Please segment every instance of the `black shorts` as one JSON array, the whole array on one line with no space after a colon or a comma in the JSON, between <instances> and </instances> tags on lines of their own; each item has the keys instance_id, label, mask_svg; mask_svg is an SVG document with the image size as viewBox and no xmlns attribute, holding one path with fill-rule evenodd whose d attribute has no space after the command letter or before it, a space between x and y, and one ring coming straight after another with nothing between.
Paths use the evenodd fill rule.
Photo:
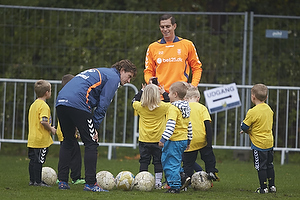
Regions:
<instances>
[{"instance_id":1,"label":"black shorts","mask_svg":"<svg viewBox=\"0 0 300 200\"><path fill-rule=\"evenodd\" d=\"M48 147L46 148L30 148L29 146L28 151L28 157L32 162L37 163L44 164L46 160L46 156L48 152Z\"/></svg>"},{"instance_id":2,"label":"black shorts","mask_svg":"<svg viewBox=\"0 0 300 200\"><path fill-rule=\"evenodd\" d=\"M272 150L266 151L262 151L254 150L253 148L253 157L254 165L255 169L259 171L260 170L265 170L271 168L273 168L273 163L274 151Z\"/></svg>"}]
</instances>

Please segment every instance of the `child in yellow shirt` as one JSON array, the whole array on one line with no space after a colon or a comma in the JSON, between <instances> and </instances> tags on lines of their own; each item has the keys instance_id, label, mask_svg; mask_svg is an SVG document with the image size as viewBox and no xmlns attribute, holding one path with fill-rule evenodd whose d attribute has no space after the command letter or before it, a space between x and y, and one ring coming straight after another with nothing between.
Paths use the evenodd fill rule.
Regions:
<instances>
[{"instance_id":1,"label":"child in yellow shirt","mask_svg":"<svg viewBox=\"0 0 300 200\"><path fill-rule=\"evenodd\" d=\"M164 91L163 87L159 87L153 84L149 84L143 88L140 92L136 94L133 100L133 107L134 109L140 117L139 120L139 143L140 161L139 159L140 167L140 171L148 171L148 167L152 158L154 167L155 177L155 189L161 189L162 183L161 183L163 171L161 161L161 149L158 145L158 143L164 130L166 123L166 113L171 105L172 104L161 101L160 97L160 93L163 93Z\"/></svg>"},{"instance_id":2,"label":"child in yellow shirt","mask_svg":"<svg viewBox=\"0 0 300 200\"><path fill-rule=\"evenodd\" d=\"M55 126L51 126L52 122L50 108L46 102L51 96L51 85L48 81L42 80L38 80L35 84L34 88L37 98L31 105L29 110L28 119L29 132L28 135L28 141L27 145L28 149L28 158L30 159L29 166L29 172L30 180L29 185L51 187L45 183L41 180L42 166L46 160L46 156L48 152L48 148L53 142L51 134L55 135L56 131Z\"/></svg>"},{"instance_id":3,"label":"child in yellow shirt","mask_svg":"<svg viewBox=\"0 0 300 200\"><path fill-rule=\"evenodd\" d=\"M181 167L182 155L184 151L189 148L189 144L192 139L192 126L190 120L190 108L188 102L184 100L185 94L186 96L187 86L182 82L176 82L171 85L170 89L169 94L170 101L172 105L169 108L166 117L167 122L166 127L159 142L159 146L163 147L162 152L162 160L161 158L163 168L168 184L171 188L166 193L180 193L181 183L180 171Z\"/></svg>"},{"instance_id":4,"label":"child in yellow shirt","mask_svg":"<svg viewBox=\"0 0 300 200\"><path fill-rule=\"evenodd\" d=\"M215 156L213 152L212 145L212 135L211 118L209 113L206 107L199 103L200 97L200 92L196 87L190 86L188 89L185 99L189 102L189 105L191 109L190 118L193 128L193 140L191 141L190 148L184 152L183 157L183 165L184 171L187 177L192 177L194 169L193 168L195 161L196 161L198 152L200 152L201 158L205 164L205 169L208 174L208 178L215 181L219 181L219 177L217 175L218 170L215 168L216 162Z\"/></svg>"}]
</instances>

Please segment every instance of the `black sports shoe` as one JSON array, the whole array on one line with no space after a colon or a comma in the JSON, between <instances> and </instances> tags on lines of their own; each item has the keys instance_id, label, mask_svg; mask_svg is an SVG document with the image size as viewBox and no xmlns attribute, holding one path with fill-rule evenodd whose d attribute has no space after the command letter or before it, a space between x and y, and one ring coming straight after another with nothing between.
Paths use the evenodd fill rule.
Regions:
<instances>
[{"instance_id":1,"label":"black sports shoe","mask_svg":"<svg viewBox=\"0 0 300 200\"><path fill-rule=\"evenodd\" d=\"M263 189L259 187L259 189L258 187L255 191L255 193L258 193L263 194L268 193L268 188L265 188Z\"/></svg>"},{"instance_id":2,"label":"black sports shoe","mask_svg":"<svg viewBox=\"0 0 300 200\"><path fill-rule=\"evenodd\" d=\"M186 177L184 182L181 187L180 190L187 188L190 184L191 182L191 178L190 177Z\"/></svg>"},{"instance_id":3,"label":"black sports shoe","mask_svg":"<svg viewBox=\"0 0 300 200\"><path fill-rule=\"evenodd\" d=\"M170 188L172 189L168 189L165 193L180 193L180 189L174 189Z\"/></svg>"},{"instance_id":4,"label":"black sports shoe","mask_svg":"<svg viewBox=\"0 0 300 200\"><path fill-rule=\"evenodd\" d=\"M270 186L269 189L269 193L276 193L276 191L277 191L275 186Z\"/></svg>"},{"instance_id":5,"label":"black sports shoe","mask_svg":"<svg viewBox=\"0 0 300 200\"><path fill-rule=\"evenodd\" d=\"M209 180L216 181L220 181L220 179L217 175L217 173L213 172L209 172L207 173L207 177Z\"/></svg>"},{"instance_id":6,"label":"black sports shoe","mask_svg":"<svg viewBox=\"0 0 300 200\"><path fill-rule=\"evenodd\" d=\"M33 180L32 182L31 180L29 183L29 186L33 186L34 184Z\"/></svg>"},{"instance_id":7,"label":"black sports shoe","mask_svg":"<svg viewBox=\"0 0 300 200\"><path fill-rule=\"evenodd\" d=\"M33 185L36 186L47 187L51 187L51 186L42 181L43 182L38 183L36 182L35 181Z\"/></svg>"}]
</instances>

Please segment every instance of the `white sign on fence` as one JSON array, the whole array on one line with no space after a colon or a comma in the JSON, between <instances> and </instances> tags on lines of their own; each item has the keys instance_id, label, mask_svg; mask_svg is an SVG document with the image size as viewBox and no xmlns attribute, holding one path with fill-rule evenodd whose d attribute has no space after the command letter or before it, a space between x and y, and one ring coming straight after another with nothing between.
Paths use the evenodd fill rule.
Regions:
<instances>
[{"instance_id":1,"label":"white sign on fence","mask_svg":"<svg viewBox=\"0 0 300 200\"><path fill-rule=\"evenodd\" d=\"M204 93L205 98L208 109L211 114L240 106L241 104L237 88L235 82L231 84L220 87L208 90L205 90Z\"/></svg>"}]
</instances>

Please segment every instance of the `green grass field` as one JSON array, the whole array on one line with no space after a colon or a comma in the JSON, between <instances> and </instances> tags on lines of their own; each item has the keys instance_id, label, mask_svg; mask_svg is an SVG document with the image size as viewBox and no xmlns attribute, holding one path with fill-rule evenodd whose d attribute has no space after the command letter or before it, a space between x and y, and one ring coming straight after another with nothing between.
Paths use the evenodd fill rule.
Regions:
<instances>
[{"instance_id":1,"label":"green grass field","mask_svg":"<svg viewBox=\"0 0 300 200\"><path fill-rule=\"evenodd\" d=\"M214 187L207 191L195 191L191 188L186 192L182 192L179 194L165 194L163 190L154 190L150 192L130 191L122 191L115 188L109 192L89 192L83 191L83 185L72 185L70 190L63 191L59 190L57 185L48 188L28 186L29 179L28 170L28 165L29 161L26 155L22 155L24 152L19 155L4 154L2 150L0 152L0 200L22 199L26 200L41 199L73 199L71 200L84 199L94 200L99 199L128 199L133 200L148 199L152 200L165 199L250 199L300 199L299 185L298 181L300 177L299 172L300 166L299 159L299 153L295 154L296 161L284 165L280 165L280 152L275 152L275 166L277 194L257 194L253 191L259 186L258 183L257 173L253 166L252 161L245 161L233 160L231 151L215 150L217 161L217 166L221 180L220 182L214 182ZM117 150L117 158L112 160L107 160L104 152L108 149L100 147L99 150L99 156L98 160L97 171L108 170L116 176L120 171L129 170L134 174L138 174L139 165L138 160L132 158L138 153L138 150L134 150L127 148ZM51 147L44 166L49 166L57 170L58 159L56 155L57 151L57 147ZM153 174L153 165L150 165L149 169ZM202 161L198 159L198 163L204 166Z\"/></svg>"}]
</instances>

